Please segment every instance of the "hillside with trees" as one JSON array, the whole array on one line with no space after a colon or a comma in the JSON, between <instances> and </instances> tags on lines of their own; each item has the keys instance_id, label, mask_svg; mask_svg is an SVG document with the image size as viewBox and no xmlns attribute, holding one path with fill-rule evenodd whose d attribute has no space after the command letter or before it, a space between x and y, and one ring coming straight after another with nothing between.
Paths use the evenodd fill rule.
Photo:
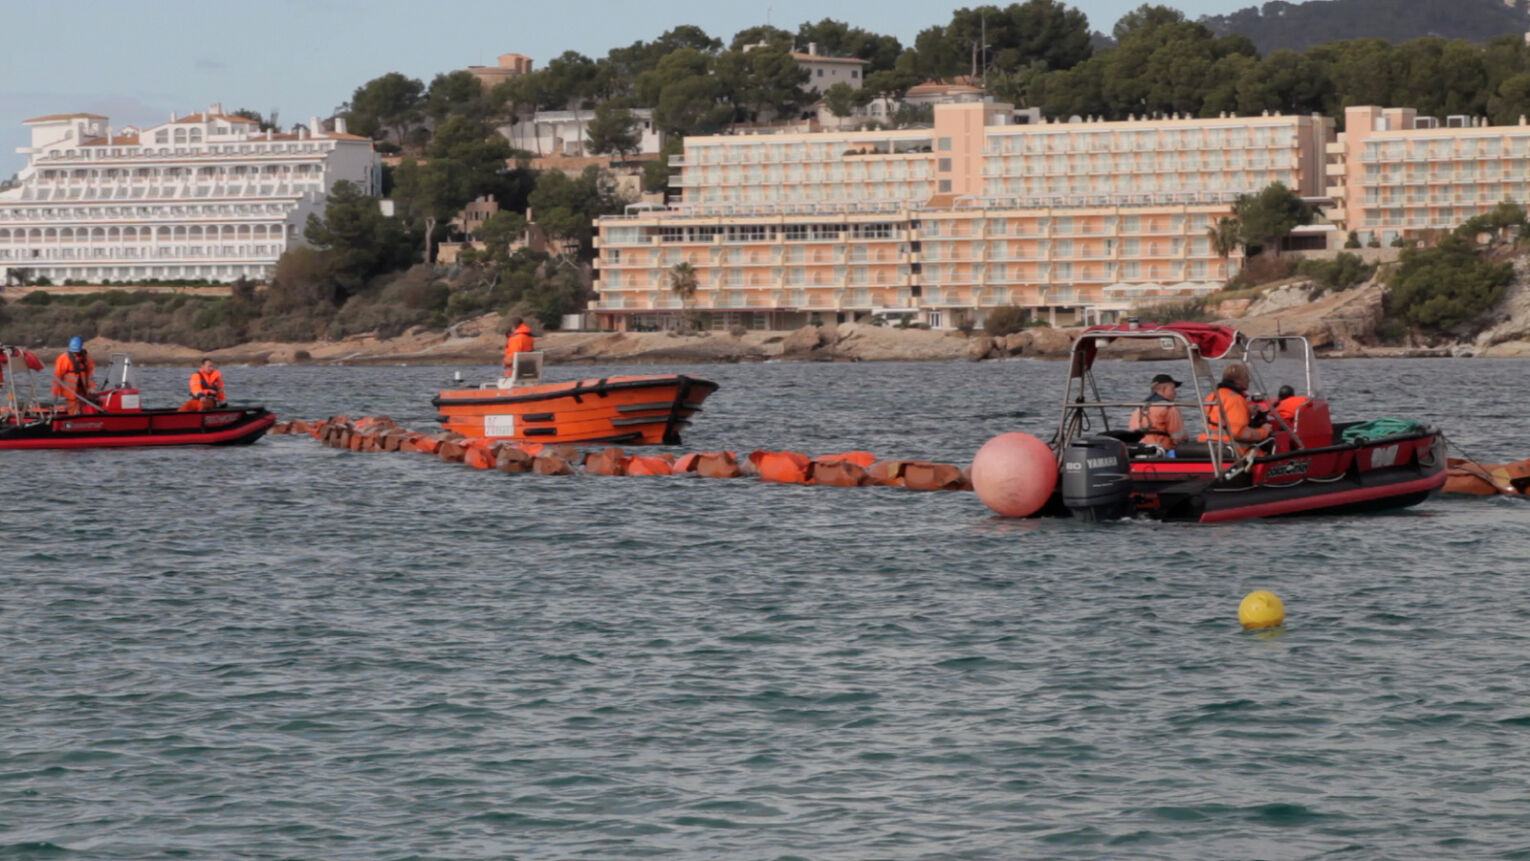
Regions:
<instances>
[{"instance_id":1,"label":"hillside with trees","mask_svg":"<svg viewBox=\"0 0 1530 861\"><path fill-rule=\"evenodd\" d=\"M1510 5L1500 0L1312 0L1302 3L1274 0L1257 7L1251 6L1226 15L1204 16L1199 20L1219 35L1237 34L1248 38L1263 54L1283 49L1301 51L1328 41L1367 38L1377 38L1396 43L1427 37L1482 43L1507 34L1521 34L1530 29L1530 15L1523 0Z\"/></svg>"},{"instance_id":2,"label":"hillside with trees","mask_svg":"<svg viewBox=\"0 0 1530 861\"><path fill-rule=\"evenodd\" d=\"M329 337L422 324L443 326L485 310L510 311L557 325L561 314L586 307L594 220L623 208L613 176L597 167L573 175L531 168L533 153L512 151L502 130L547 109L587 114L590 151L627 160L637 146L635 109L649 109L666 137L665 154L680 152L684 135L725 133L742 124L798 118L820 99L841 118L878 97L897 99L919 82L979 78L995 97L1058 119L1317 112L1342 119L1346 105L1412 106L1425 115L1467 114L1507 125L1530 113L1530 51L1522 35L1528 15L1497 0L1319 0L1303 4L1277 2L1195 22L1169 6L1144 4L1116 22L1109 40L1096 39L1085 14L1059 0L1026 0L1008 5L962 8L919 32L913 43L828 18L789 30L767 25L748 26L726 40L685 24L592 58L571 50L486 91L468 71L443 72L427 82L392 71L360 85L340 112L351 131L372 137L379 151L400 158L382 177L393 217L353 187L335 187L326 212L307 225L308 245L284 255L268 290L219 305L154 308L115 297L51 309L12 302L9 331L48 319L100 330L122 326L184 339L194 329L199 345L244 338ZM866 59L864 86L819 92L790 54L811 44L822 54ZM1348 38L1302 48L1262 51L1256 25L1331 37L1360 33L1446 33L1466 38ZM1219 225L1217 248L1268 244L1274 235L1255 218ZM465 236L450 223L462 206L484 196L496 202L501 212ZM433 266L440 241L475 238L493 246L487 253L468 253L450 268ZM645 162L643 188L665 190L671 169L663 157ZM863 122L867 126L929 123L927 107ZM510 240L523 237L532 221L547 243L509 253ZM1276 225L1298 213L1276 212Z\"/></svg>"}]
</instances>

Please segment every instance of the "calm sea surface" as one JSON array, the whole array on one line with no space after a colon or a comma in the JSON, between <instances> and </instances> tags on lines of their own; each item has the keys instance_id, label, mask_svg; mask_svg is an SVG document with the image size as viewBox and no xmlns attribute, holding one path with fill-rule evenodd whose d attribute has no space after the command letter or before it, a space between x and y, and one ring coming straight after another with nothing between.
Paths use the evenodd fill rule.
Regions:
<instances>
[{"instance_id":1,"label":"calm sea surface","mask_svg":"<svg viewBox=\"0 0 1530 861\"><path fill-rule=\"evenodd\" d=\"M972 494L799 487L703 479L505 476L417 456L336 452L305 437L270 437L249 448L0 453L0 856L24 858L426 859L531 858L1530 858L1530 506L1516 500L1441 498L1400 514L1195 526L993 519ZM1050 435L1061 391L1060 363L1006 362L551 368L551 378L655 371L696 373L722 383L689 433L685 450L775 448L966 461L990 435L1015 429ZM1339 361L1323 365L1336 417L1428 416L1480 460L1530 457L1525 361ZM285 419L384 413L413 428L433 428L430 400L452 368L225 367L232 396L264 402ZM1276 590L1288 607L1284 630L1245 634L1235 620L1239 599L1255 587ZM179 402L189 369L142 369L146 401ZM1117 364L1105 376L1142 383L1158 366Z\"/></svg>"}]
</instances>

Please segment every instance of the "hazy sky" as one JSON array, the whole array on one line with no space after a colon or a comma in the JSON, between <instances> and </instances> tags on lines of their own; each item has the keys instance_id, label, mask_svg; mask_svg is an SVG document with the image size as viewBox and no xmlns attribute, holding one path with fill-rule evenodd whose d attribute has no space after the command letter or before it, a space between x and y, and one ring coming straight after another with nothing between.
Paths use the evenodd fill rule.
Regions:
<instances>
[{"instance_id":1,"label":"hazy sky","mask_svg":"<svg viewBox=\"0 0 1530 861\"><path fill-rule=\"evenodd\" d=\"M765 21L793 32L801 22L830 17L911 43L921 29L949 22L952 9L979 4L904 0L766 0L746 3L735 0L561 0L554 2L455 0L427 3L392 0L149 0L73 0L67 3L9 2L2 5L7 37L0 53L0 177L8 177L26 163L13 149L29 141L21 120L50 113L87 112L109 115L114 127L162 121L174 110L186 114L220 101L227 110L247 107L265 114L277 108L282 126L329 114L362 83L393 70L428 82L436 74L473 65L492 65L497 54L513 52L531 56L539 69L550 58L570 49L598 58L613 47L651 39L676 24L694 24L726 42L737 31ZM1092 29L1108 32L1118 18L1144 0L1082 0L1074 5L1088 15ZM1257 5L1257 0L1157 0L1195 17Z\"/></svg>"}]
</instances>

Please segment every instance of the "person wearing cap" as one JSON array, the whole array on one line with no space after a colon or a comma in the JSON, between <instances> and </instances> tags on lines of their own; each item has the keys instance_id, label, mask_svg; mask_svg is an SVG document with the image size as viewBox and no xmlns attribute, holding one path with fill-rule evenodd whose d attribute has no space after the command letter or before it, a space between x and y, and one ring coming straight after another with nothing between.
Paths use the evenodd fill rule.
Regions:
<instances>
[{"instance_id":1,"label":"person wearing cap","mask_svg":"<svg viewBox=\"0 0 1530 861\"><path fill-rule=\"evenodd\" d=\"M1166 374L1158 374L1151 380L1151 393L1144 403L1131 414L1129 429L1143 431L1141 443L1158 445L1166 452L1171 451L1188 437L1180 409L1173 405L1181 382Z\"/></svg>"},{"instance_id":2,"label":"person wearing cap","mask_svg":"<svg viewBox=\"0 0 1530 861\"><path fill-rule=\"evenodd\" d=\"M66 352L59 355L55 362L52 393L55 398L61 398L65 401L68 414L76 415L82 412L81 400L89 401L94 389L95 364L84 347L82 339L76 335L69 342Z\"/></svg>"},{"instance_id":3,"label":"person wearing cap","mask_svg":"<svg viewBox=\"0 0 1530 861\"><path fill-rule=\"evenodd\" d=\"M1246 393L1252 379L1248 366L1241 362L1232 362L1223 369L1222 379L1216 389L1206 398L1205 410L1209 434L1201 434L1202 441L1238 444L1240 455L1253 445L1268 439L1272 429L1265 423L1266 417L1264 412L1251 407Z\"/></svg>"}]
</instances>

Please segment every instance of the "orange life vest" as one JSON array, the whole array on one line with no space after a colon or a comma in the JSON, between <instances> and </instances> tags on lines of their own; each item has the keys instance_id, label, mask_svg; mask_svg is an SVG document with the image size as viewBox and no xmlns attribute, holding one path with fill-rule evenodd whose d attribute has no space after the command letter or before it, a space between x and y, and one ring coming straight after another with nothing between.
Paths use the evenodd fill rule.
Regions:
<instances>
[{"instance_id":1,"label":"orange life vest","mask_svg":"<svg viewBox=\"0 0 1530 861\"><path fill-rule=\"evenodd\" d=\"M189 384L191 396L195 398L207 396L211 396L220 403L226 400L221 372L216 369L206 373L199 369L191 375Z\"/></svg>"},{"instance_id":2,"label":"orange life vest","mask_svg":"<svg viewBox=\"0 0 1530 861\"><path fill-rule=\"evenodd\" d=\"M56 360L54 372L55 380L52 387L52 391L55 397L62 397L72 401L90 394L93 374L95 369L93 361L85 350L78 353L63 352Z\"/></svg>"},{"instance_id":3,"label":"orange life vest","mask_svg":"<svg viewBox=\"0 0 1530 861\"><path fill-rule=\"evenodd\" d=\"M1238 446L1241 453L1247 448L1238 438L1251 431L1257 435L1256 441L1266 439L1270 432L1268 427L1250 428L1251 415L1245 394L1224 383L1207 396L1204 407L1209 433L1200 435L1201 441L1228 443Z\"/></svg>"},{"instance_id":4,"label":"orange life vest","mask_svg":"<svg viewBox=\"0 0 1530 861\"><path fill-rule=\"evenodd\" d=\"M1133 412L1128 425L1129 429L1145 431L1140 441L1147 444L1156 444L1166 450L1172 449L1175 444L1175 438L1183 432L1183 422L1176 407L1155 392L1144 404Z\"/></svg>"}]
</instances>

